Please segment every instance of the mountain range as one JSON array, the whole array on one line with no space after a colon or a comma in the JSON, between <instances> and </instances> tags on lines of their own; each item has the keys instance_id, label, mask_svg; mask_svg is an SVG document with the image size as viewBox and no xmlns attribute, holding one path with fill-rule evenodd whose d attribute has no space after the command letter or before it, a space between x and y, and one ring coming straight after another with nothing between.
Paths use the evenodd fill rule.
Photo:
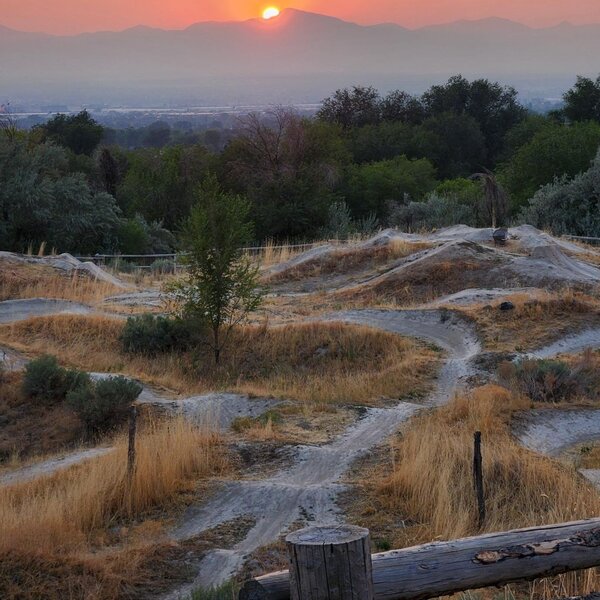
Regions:
<instances>
[{"instance_id":1,"label":"mountain range","mask_svg":"<svg viewBox=\"0 0 600 600\"><path fill-rule=\"evenodd\" d=\"M309 102L319 100L341 86L357 84L375 85L382 89L401 88L416 92L457 72L469 77L480 76L501 80L531 94L550 95L571 84L577 74L594 75L600 71L600 25L577 26L566 23L551 28L535 29L503 19L458 22L410 30L394 24L364 26L317 14L288 9L271 21L256 19L240 22L201 22L182 30L165 30L140 26L118 32L99 32L68 36L21 32L0 26L0 86L6 100L43 99L49 102L88 102L137 105L272 102Z\"/></svg>"}]
</instances>

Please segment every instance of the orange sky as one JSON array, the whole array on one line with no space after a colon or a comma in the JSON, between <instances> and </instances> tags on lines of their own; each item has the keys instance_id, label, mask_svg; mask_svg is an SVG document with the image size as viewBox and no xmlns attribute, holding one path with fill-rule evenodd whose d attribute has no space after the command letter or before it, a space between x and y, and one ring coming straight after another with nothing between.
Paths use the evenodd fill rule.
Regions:
<instances>
[{"instance_id":1,"label":"orange sky","mask_svg":"<svg viewBox=\"0 0 600 600\"><path fill-rule=\"evenodd\" d=\"M181 28L195 22L209 20L239 20L257 16L265 6L271 3L277 5L277 1L245 0L0 0L0 24L17 29L65 34L101 30L117 30L140 24L168 28ZM552 25L564 20L574 23L600 23L600 0L290 0L279 2L279 8L292 7L327 14L362 23L395 22L409 27L413 27L462 19L475 19L493 16L508 18L538 27Z\"/></svg>"}]
</instances>

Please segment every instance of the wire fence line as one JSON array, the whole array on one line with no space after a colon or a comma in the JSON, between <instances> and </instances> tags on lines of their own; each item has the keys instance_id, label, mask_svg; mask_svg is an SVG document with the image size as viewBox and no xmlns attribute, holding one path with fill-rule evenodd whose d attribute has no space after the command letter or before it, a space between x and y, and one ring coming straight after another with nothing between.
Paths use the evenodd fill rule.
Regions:
<instances>
[{"instance_id":1,"label":"wire fence line","mask_svg":"<svg viewBox=\"0 0 600 600\"><path fill-rule=\"evenodd\" d=\"M593 245L600 245L600 238L598 237L584 236L564 235L563 237L567 239L572 240L584 242Z\"/></svg>"},{"instance_id":2,"label":"wire fence line","mask_svg":"<svg viewBox=\"0 0 600 600\"><path fill-rule=\"evenodd\" d=\"M183 266L180 260L186 253L129 254L98 254L85 256L75 256L75 258L81 261L88 261L103 265L110 263L118 263L122 261L138 269L152 269L155 262L160 261L170 262L175 270ZM337 245L344 242L342 240L334 239L310 243L271 245L245 247L241 249L244 253L257 256L271 252L275 253L288 251L291 253L300 253L329 244L333 245ZM136 264L134 263L144 262L148 264Z\"/></svg>"}]
</instances>

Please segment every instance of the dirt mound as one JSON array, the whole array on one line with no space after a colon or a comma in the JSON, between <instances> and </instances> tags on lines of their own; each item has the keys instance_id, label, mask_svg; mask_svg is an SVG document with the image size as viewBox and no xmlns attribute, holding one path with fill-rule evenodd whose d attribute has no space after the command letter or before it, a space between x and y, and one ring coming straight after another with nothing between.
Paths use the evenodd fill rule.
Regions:
<instances>
[{"instance_id":1,"label":"dirt mound","mask_svg":"<svg viewBox=\"0 0 600 600\"><path fill-rule=\"evenodd\" d=\"M461 240L447 242L437 247L417 253L402 260L399 265L358 285L339 291L341 295L368 299L372 296L404 302L426 302L448 294L456 293L467 288L492 288L498 286L498 278L495 273L510 262L508 255L498 253L490 248L471 242ZM514 286L519 286L520 282L514 282Z\"/></svg>"},{"instance_id":2,"label":"dirt mound","mask_svg":"<svg viewBox=\"0 0 600 600\"><path fill-rule=\"evenodd\" d=\"M426 306L432 308L443 306L471 306L477 304L488 304L516 294L533 297L538 290L532 287L524 287L520 288L491 288L487 289L475 288L466 289L456 293L445 296L427 304Z\"/></svg>"},{"instance_id":3,"label":"dirt mound","mask_svg":"<svg viewBox=\"0 0 600 600\"><path fill-rule=\"evenodd\" d=\"M424 237L441 241L466 241L478 243L486 243L493 242L493 238L492 235L494 230L491 228L487 228L479 229L464 225L457 225L445 228L444 228L437 231Z\"/></svg>"},{"instance_id":4,"label":"dirt mound","mask_svg":"<svg viewBox=\"0 0 600 600\"><path fill-rule=\"evenodd\" d=\"M405 303L441 301L439 297L444 297L446 302L458 304L474 302L487 298L501 297L506 289L542 287L557 288L574 285L582 287L592 286L600 282L600 269L594 266L567 255L553 238L534 229L522 227L519 231L528 235L529 255L518 255L499 248L467 240L463 238L447 241L437 246L411 255L401 260L392 268L354 285L342 288L336 292L344 297L368 299L374 297ZM482 237L485 231L458 226L438 233L438 239L447 235Z\"/></svg>"},{"instance_id":5,"label":"dirt mound","mask_svg":"<svg viewBox=\"0 0 600 600\"><path fill-rule=\"evenodd\" d=\"M5 264L20 265L24 264L48 267L55 270L57 273L70 276L74 274L81 275L93 280L108 283L118 288L125 289L129 287L120 280L93 263L80 261L68 253L64 253L56 256L49 256L39 257L24 255L2 251L0 254L0 264Z\"/></svg>"}]
</instances>

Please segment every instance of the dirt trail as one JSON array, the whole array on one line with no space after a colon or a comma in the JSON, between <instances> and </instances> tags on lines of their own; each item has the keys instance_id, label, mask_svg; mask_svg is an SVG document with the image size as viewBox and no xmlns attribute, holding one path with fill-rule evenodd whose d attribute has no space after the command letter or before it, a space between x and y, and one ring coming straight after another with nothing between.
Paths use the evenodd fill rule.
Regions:
<instances>
[{"instance_id":1,"label":"dirt trail","mask_svg":"<svg viewBox=\"0 0 600 600\"><path fill-rule=\"evenodd\" d=\"M515 434L520 443L530 450L553 457L559 456L565 451L577 444L600 439L600 409L576 409L560 410L551 408L531 411L521 417L515 427Z\"/></svg>"},{"instance_id":2,"label":"dirt trail","mask_svg":"<svg viewBox=\"0 0 600 600\"><path fill-rule=\"evenodd\" d=\"M559 340L528 355L532 357L540 359L550 358L562 354L575 353L580 352L588 348L600 348L600 328L592 328Z\"/></svg>"},{"instance_id":3,"label":"dirt trail","mask_svg":"<svg viewBox=\"0 0 600 600\"><path fill-rule=\"evenodd\" d=\"M81 463L91 459L103 456L113 450L109 447L98 447L76 452L29 465L0 475L0 486L27 482L42 476L46 476L58 471Z\"/></svg>"},{"instance_id":4,"label":"dirt trail","mask_svg":"<svg viewBox=\"0 0 600 600\"><path fill-rule=\"evenodd\" d=\"M565 410L547 409L531 411L521 416L514 424L514 433L521 444L533 451L553 457L559 456L573 446L591 441L600 440L600 409L569 409ZM594 328L563 339L530 354L533 358L551 358L559 354L579 352L588 348L600 348L600 328ZM583 469L579 472L600 488L600 470Z\"/></svg>"},{"instance_id":5,"label":"dirt trail","mask_svg":"<svg viewBox=\"0 0 600 600\"><path fill-rule=\"evenodd\" d=\"M33 317L61 314L90 314L95 312L93 308L89 306L75 302L64 300L40 298L26 299L8 300L0 302L0 323L9 323Z\"/></svg>"},{"instance_id":6,"label":"dirt trail","mask_svg":"<svg viewBox=\"0 0 600 600\"><path fill-rule=\"evenodd\" d=\"M178 598L196 587L217 585L232 576L242 565L246 555L259 547L274 541L297 520L324 523L336 523L344 520L336 505L336 496L345 487L338 481L355 460L383 441L424 406L403 402L392 408L369 409L364 417L333 442L323 446L302 446L297 449L294 465L265 480L224 482L207 502L188 510L173 535L177 540L189 539L212 527L240 516L252 516L257 522L245 538L230 550L217 550L209 553L201 563L196 581L167 598ZM468 323L457 317L447 318L439 311L399 311L365 310L342 312L331 315L327 319L364 325L404 335L415 336L433 343L447 351L448 357L440 373L436 389L428 399L427 405L437 405L447 401L462 378L468 375L470 359L481 350L473 329Z\"/></svg>"}]
</instances>

